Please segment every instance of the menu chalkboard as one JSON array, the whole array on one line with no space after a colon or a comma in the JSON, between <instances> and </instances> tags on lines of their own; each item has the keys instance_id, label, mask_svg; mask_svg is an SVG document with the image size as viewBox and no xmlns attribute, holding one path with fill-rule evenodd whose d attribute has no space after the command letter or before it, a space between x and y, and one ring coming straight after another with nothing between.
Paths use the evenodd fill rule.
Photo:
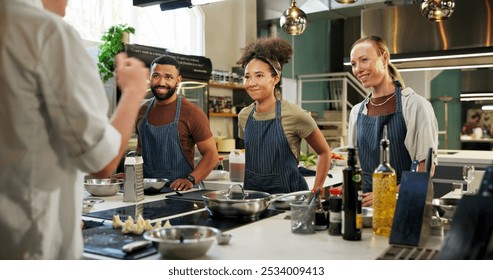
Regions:
<instances>
[{"instance_id":1,"label":"menu chalkboard","mask_svg":"<svg viewBox=\"0 0 493 280\"><path fill-rule=\"evenodd\" d=\"M124 46L124 49L130 57L135 57L141 60L149 67L153 60L162 55L167 55L176 59L181 65L181 74L184 79L208 81L212 70L212 64L210 59L205 57L199 56L187 55L169 52L165 48L161 48L132 44L128 44Z\"/></svg>"}]
</instances>

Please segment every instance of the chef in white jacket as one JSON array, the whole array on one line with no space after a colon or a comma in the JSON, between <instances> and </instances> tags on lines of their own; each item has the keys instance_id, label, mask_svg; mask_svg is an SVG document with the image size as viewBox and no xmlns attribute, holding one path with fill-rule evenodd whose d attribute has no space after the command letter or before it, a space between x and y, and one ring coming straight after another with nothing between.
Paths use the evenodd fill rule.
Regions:
<instances>
[{"instance_id":1,"label":"chef in white jacket","mask_svg":"<svg viewBox=\"0 0 493 280\"><path fill-rule=\"evenodd\" d=\"M63 21L67 0L0 0L0 145L1 149L0 162L0 259L77 259L82 257L83 247L81 227L83 177L86 172L100 178L109 177L116 168L132 131L139 105L148 87L148 71L142 62L122 54L117 59L117 82L123 93L118 107L112 119L107 118L109 104L95 64L86 51L76 31Z\"/></svg>"}]
</instances>

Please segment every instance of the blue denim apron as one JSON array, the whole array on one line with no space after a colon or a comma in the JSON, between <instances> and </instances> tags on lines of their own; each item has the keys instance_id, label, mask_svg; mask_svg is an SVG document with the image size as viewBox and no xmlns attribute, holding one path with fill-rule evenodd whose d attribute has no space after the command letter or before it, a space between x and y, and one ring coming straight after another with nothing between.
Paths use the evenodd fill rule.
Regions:
<instances>
[{"instance_id":1,"label":"blue denim apron","mask_svg":"<svg viewBox=\"0 0 493 280\"><path fill-rule=\"evenodd\" d=\"M308 186L305 180L298 170L297 161L291 150L281 124L281 104L279 100L276 101L276 117L271 120L256 120L252 117L257 108L254 107L247 120L245 127L245 176L244 189L266 192L271 194L280 193L288 193L296 191L307 190Z\"/></svg>"},{"instance_id":2,"label":"blue denim apron","mask_svg":"<svg viewBox=\"0 0 493 280\"><path fill-rule=\"evenodd\" d=\"M187 160L182 149L179 137L178 124L181 107L181 96L178 96L175 118L173 122L162 126L155 126L149 123L147 119L149 110L156 99L152 98L147 107L142 121L139 126L140 138L142 145L142 153L144 164L144 178L166 178L171 182L179 178L184 178L189 175L193 168Z\"/></svg>"},{"instance_id":3,"label":"blue denim apron","mask_svg":"<svg viewBox=\"0 0 493 280\"><path fill-rule=\"evenodd\" d=\"M387 124L387 133L390 144L390 164L395 170L397 174L397 183L400 183L402 171L410 170L412 161L406 148L404 142L407 133L407 129L402 111L401 89L400 84L396 83L396 112L387 115L373 116L369 116L362 113L365 105L370 97L367 97L363 102L358 114L357 127L357 142L358 154L363 174L363 192L372 192L372 175L374 171L378 166L380 162L380 141L383 136L383 127Z\"/></svg>"}]
</instances>

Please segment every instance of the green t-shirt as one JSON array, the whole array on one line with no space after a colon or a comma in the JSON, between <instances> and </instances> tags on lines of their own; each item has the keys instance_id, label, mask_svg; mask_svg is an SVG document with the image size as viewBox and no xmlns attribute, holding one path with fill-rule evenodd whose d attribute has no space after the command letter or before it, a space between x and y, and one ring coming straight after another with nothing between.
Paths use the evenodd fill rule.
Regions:
<instances>
[{"instance_id":1,"label":"green t-shirt","mask_svg":"<svg viewBox=\"0 0 493 280\"><path fill-rule=\"evenodd\" d=\"M301 108L299 105L290 103L284 100L281 100L281 122L291 150L296 157L299 158L300 152L301 141L312 133L317 127L315 120L311 116L309 112ZM254 102L252 104L246 107L239 113L238 122L238 134L239 138L244 139L244 131L248 117L254 106ZM275 119L275 107L272 111L260 113L256 112L253 114L254 120L266 120Z\"/></svg>"}]
</instances>

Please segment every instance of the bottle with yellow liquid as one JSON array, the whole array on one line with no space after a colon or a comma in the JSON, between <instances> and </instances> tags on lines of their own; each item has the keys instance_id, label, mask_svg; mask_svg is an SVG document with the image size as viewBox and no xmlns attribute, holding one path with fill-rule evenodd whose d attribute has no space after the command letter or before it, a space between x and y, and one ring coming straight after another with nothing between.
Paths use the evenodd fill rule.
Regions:
<instances>
[{"instance_id":1,"label":"bottle with yellow liquid","mask_svg":"<svg viewBox=\"0 0 493 280\"><path fill-rule=\"evenodd\" d=\"M387 138L387 130L385 125L384 130L384 136L380 143L380 163L373 173L372 177L373 191L373 230L374 234L389 237L391 232L393 218L397 202L397 178L396 173L390 164L390 142Z\"/></svg>"}]
</instances>

